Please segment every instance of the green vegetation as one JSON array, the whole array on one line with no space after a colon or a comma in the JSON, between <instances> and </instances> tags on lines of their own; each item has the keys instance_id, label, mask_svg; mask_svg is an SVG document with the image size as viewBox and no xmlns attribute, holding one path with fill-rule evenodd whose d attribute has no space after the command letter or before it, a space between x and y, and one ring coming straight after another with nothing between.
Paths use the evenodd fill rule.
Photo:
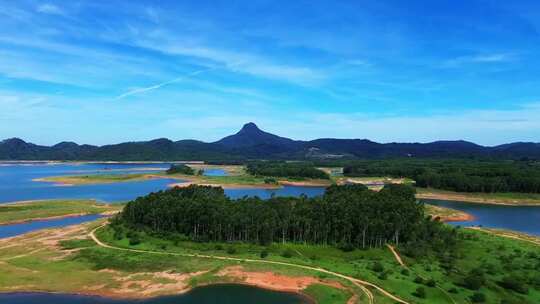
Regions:
<instances>
[{"instance_id":1,"label":"green vegetation","mask_svg":"<svg viewBox=\"0 0 540 304\"><path fill-rule=\"evenodd\" d=\"M193 175L195 174L195 170L192 168L184 164L172 164L168 170L166 170L166 174L178 174Z\"/></svg>"},{"instance_id":2,"label":"green vegetation","mask_svg":"<svg viewBox=\"0 0 540 304\"><path fill-rule=\"evenodd\" d=\"M247 164L246 169L249 174L256 176L278 177L291 178L300 178L323 179L330 179L329 174L316 168L313 164L304 162L290 162L268 161L259 161L257 162L251 162Z\"/></svg>"},{"instance_id":3,"label":"green vegetation","mask_svg":"<svg viewBox=\"0 0 540 304\"><path fill-rule=\"evenodd\" d=\"M458 229L456 237L457 241L452 250L435 251L423 256L407 255L408 251L404 249L400 250L403 258L409 269L401 267L387 248L357 249L346 251L332 246L274 242L266 246L243 242L195 242L180 236L164 238L149 231L141 231L138 236L141 241L138 245L130 246L126 230L119 240L115 238L115 229L111 227L99 231L98 236L102 241L116 246L141 250L188 254L199 254L209 256L227 256L245 259L261 259L261 252L266 251L268 255L262 260L284 262L319 267L351 276L377 284L392 293L412 303L465 303L470 302L476 293L482 293L486 299L485 303L499 303L503 300L519 303L531 304L540 302L540 285L538 285L538 274L540 247L516 240L503 238L476 230ZM279 273L290 275L302 275L303 270L288 267L286 271L275 265L264 265L241 263L246 269L261 270L269 267ZM131 267L122 264L120 258L117 266L111 256L100 259L104 264L99 268ZM325 274L311 274L323 279L333 278ZM516 282L522 287L507 285L503 282ZM231 246L236 251L232 254L228 253ZM158 269L167 269L166 265ZM384 302L381 298L377 303Z\"/></svg>"},{"instance_id":4,"label":"green vegetation","mask_svg":"<svg viewBox=\"0 0 540 304\"><path fill-rule=\"evenodd\" d=\"M342 290L325 285L319 284L312 284L302 291L311 297L316 300L317 304L342 304L346 303L352 297L351 293L346 290Z\"/></svg>"},{"instance_id":5,"label":"green vegetation","mask_svg":"<svg viewBox=\"0 0 540 304\"><path fill-rule=\"evenodd\" d=\"M498 161L451 159L442 160L438 159L394 159L392 160L364 161L355 161L348 164L344 169L344 175L352 177L375 176L408 177L416 181L416 186L463 192L482 192L486 193L507 192L532 193L540 193L540 163L532 161Z\"/></svg>"},{"instance_id":6,"label":"green vegetation","mask_svg":"<svg viewBox=\"0 0 540 304\"><path fill-rule=\"evenodd\" d=\"M465 229L457 229L457 244L452 251L433 252L425 256L407 256L401 249L402 257L410 270L401 267L387 248L357 249L346 251L332 246L277 242L264 246L248 242L195 242L181 236L163 238L145 230L138 232L139 244L130 245L130 237L134 237L127 229L117 234L113 228L98 229L97 235L100 240L113 246L158 252L230 257L244 259L260 259L266 261L277 261L324 268L374 283L411 303L469 303L474 299L480 299L477 293L483 294L487 303L510 303L531 304L540 302L539 268L540 247L529 243L497 236L480 231ZM69 235L59 234L60 229L33 233L9 242L0 241L0 260L2 264L0 275L0 291L20 291L43 290L54 292L82 292L108 295L137 296L149 288L139 287L126 293L126 280L138 281L143 274L151 284L162 284L164 279L157 274L164 271L181 274L210 271L184 280L192 287L204 284L235 281L227 277L217 276L218 272L225 267L236 265L247 271L271 272L289 276L311 276L326 280L340 280L329 275L292 267L266 264L229 261L217 259L124 251L100 247L86 237L89 230L72 231ZM305 290L321 303L347 303L338 299L349 292L318 285ZM481 284L477 290L467 288L466 282L471 274L480 276ZM56 237L65 250L80 249L71 253L59 251L58 247L47 245ZM379 293L375 293L375 303L394 303ZM425 290L425 299L414 295L419 287ZM98 226L100 222L89 224L89 229ZM235 253L227 253L229 247L234 247ZM285 251L291 253L290 257L282 256ZM415 282L418 274L425 278ZM357 294L363 295L360 290L353 290ZM261 259L262 251L268 254Z\"/></svg>"},{"instance_id":7,"label":"green vegetation","mask_svg":"<svg viewBox=\"0 0 540 304\"><path fill-rule=\"evenodd\" d=\"M193 185L186 188L176 188L147 195L128 203L123 211L113 222L114 229L147 230L165 237L172 235L182 235L192 240L201 241L239 241L269 244L275 241L333 245L346 250L357 248L380 247L388 242L407 244L408 248L420 254L425 254L432 247L442 251L453 244L453 232L439 223L424 217L423 205L416 202L413 188L403 185L388 185L378 192L372 191L362 185L332 186L327 189L323 197L310 198L304 197L273 197L266 201L254 196L235 200L229 199L221 188Z\"/></svg>"},{"instance_id":8,"label":"green vegetation","mask_svg":"<svg viewBox=\"0 0 540 304\"><path fill-rule=\"evenodd\" d=\"M99 203L93 200L46 200L44 201L34 201L0 205L0 224L6 224L37 219L56 217L71 215L94 214L115 211L119 211L123 206L118 204L114 205L111 205Z\"/></svg>"}]
</instances>

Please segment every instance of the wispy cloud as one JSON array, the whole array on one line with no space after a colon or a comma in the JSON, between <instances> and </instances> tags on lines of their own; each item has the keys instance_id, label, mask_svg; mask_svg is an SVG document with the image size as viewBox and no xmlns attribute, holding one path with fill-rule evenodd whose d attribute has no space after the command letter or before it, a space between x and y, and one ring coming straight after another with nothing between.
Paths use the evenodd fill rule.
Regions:
<instances>
[{"instance_id":1,"label":"wispy cloud","mask_svg":"<svg viewBox=\"0 0 540 304\"><path fill-rule=\"evenodd\" d=\"M133 38L133 45L171 55L192 57L207 60L211 64L217 63L224 66L224 68L232 72L248 74L254 76L290 82L297 84L306 85L318 83L325 79L324 73L311 67L277 63L265 56L257 54L214 47L201 43L193 43L194 37L181 37L162 30L153 32L143 31L137 31L141 34Z\"/></svg>"},{"instance_id":2,"label":"wispy cloud","mask_svg":"<svg viewBox=\"0 0 540 304\"><path fill-rule=\"evenodd\" d=\"M468 64L481 64L498 63L502 63L514 61L518 59L516 55L512 53L494 53L490 54L482 54L467 56L463 56L451 59L443 62L442 66L446 68L453 68L462 66Z\"/></svg>"},{"instance_id":3,"label":"wispy cloud","mask_svg":"<svg viewBox=\"0 0 540 304\"><path fill-rule=\"evenodd\" d=\"M65 13L64 11L57 6L49 3L45 3L38 6L37 5L36 11L40 12L41 13L55 15L64 15Z\"/></svg>"},{"instance_id":4,"label":"wispy cloud","mask_svg":"<svg viewBox=\"0 0 540 304\"><path fill-rule=\"evenodd\" d=\"M133 89L119 95L115 99L117 100L125 98L130 96L144 93L152 91L163 87L172 84L179 82L191 77L207 72L217 69L217 67L209 67L211 68L206 68L194 71L180 77L175 78L171 80L160 83L147 87Z\"/></svg>"}]
</instances>

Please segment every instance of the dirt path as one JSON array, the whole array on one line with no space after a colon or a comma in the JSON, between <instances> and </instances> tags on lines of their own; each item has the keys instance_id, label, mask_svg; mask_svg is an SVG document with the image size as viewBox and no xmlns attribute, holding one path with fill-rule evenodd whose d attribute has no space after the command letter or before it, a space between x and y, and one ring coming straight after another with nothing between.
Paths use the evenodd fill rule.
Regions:
<instances>
[{"instance_id":1,"label":"dirt path","mask_svg":"<svg viewBox=\"0 0 540 304\"><path fill-rule=\"evenodd\" d=\"M204 258L233 261L255 263L270 264L294 267L319 272L327 274L344 279L361 288L368 298L369 303L374 303L374 297L370 290L365 287L368 286L375 289L379 292L391 299L399 303L406 304L411 304L393 295L379 286L369 282L361 280L335 272L330 271L319 267L314 267L291 263L252 259L246 259L230 257L207 255L191 254L155 251L135 249L125 248L113 246L104 243L95 236L95 232L99 229L104 227L105 225L94 228L89 234L89 237L99 246L115 250L152 254L167 255L187 257Z\"/></svg>"},{"instance_id":2,"label":"dirt path","mask_svg":"<svg viewBox=\"0 0 540 304\"><path fill-rule=\"evenodd\" d=\"M408 267L402 260L401 256L399 254L392 245L388 244L387 245L387 246L393 254L396 260L403 268L407 269L423 279L423 280L427 280L426 278L420 275L413 270ZM457 304L447 291L445 290L437 284L435 287L445 294L452 302L452 303Z\"/></svg>"},{"instance_id":3,"label":"dirt path","mask_svg":"<svg viewBox=\"0 0 540 304\"><path fill-rule=\"evenodd\" d=\"M387 246L393 254L397 262L403 267L408 268L404 263L401 258L400 256L392 245L388 244L387 245Z\"/></svg>"}]
</instances>

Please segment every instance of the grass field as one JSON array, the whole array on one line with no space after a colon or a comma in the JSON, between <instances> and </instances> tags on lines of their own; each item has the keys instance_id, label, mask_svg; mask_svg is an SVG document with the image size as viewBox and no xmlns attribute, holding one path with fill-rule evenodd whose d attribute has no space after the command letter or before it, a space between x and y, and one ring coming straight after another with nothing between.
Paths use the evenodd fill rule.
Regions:
<instances>
[{"instance_id":1,"label":"grass field","mask_svg":"<svg viewBox=\"0 0 540 304\"><path fill-rule=\"evenodd\" d=\"M0 224L7 224L31 220L67 216L73 215L94 214L118 211L122 208L122 205L112 205L99 203L93 200L44 200L42 201L34 201L0 205Z\"/></svg>"}]
</instances>

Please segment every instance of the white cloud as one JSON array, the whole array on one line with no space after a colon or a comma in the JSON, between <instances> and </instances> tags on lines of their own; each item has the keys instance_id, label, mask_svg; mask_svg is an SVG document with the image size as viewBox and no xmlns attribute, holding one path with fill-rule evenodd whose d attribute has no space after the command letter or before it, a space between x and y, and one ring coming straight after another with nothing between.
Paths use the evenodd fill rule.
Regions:
<instances>
[{"instance_id":1,"label":"white cloud","mask_svg":"<svg viewBox=\"0 0 540 304\"><path fill-rule=\"evenodd\" d=\"M478 64L501 63L510 62L514 61L518 59L516 55L511 53L493 53L491 54L481 54L469 56L463 56L451 59L443 62L442 67L451 68L460 67L467 64Z\"/></svg>"},{"instance_id":2,"label":"white cloud","mask_svg":"<svg viewBox=\"0 0 540 304\"><path fill-rule=\"evenodd\" d=\"M190 42L191 40L184 37L178 37L162 31L147 33L146 38L135 37L133 43L138 46L168 54L193 57L211 61L207 64L213 64L217 63L223 65L223 68L235 72L249 74L255 76L278 80L281 80L303 85L309 85L319 83L326 77L323 73L310 67L276 63L266 57L250 53L236 51L207 46L199 43Z\"/></svg>"},{"instance_id":3,"label":"white cloud","mask_svg":"<svg viewBox=\"0 0 540 304\"><path fill-rule=\"evenodd\" d=\"M57 15L63 15L65 14L64 11L57 6L49 3L45 3L40 5L35 9L38 11L38 12L46 14Z\"/></svg>"},{"instance_id":4,"label":"white cloud","mask_svg":"<svg viewBox=\"0 0 540 304\"><path fill-rule=\"evenodd\" d=\"M191 72L183 76L167 81L154 85L147 87L133 89L118 96L114 99L122 99L126 97L138 94L149 92L174 83L179 82L185 79L204 73L216 69L214 68L204 68L206 69L202 69Z\"/></svg>"}]
</instances>

